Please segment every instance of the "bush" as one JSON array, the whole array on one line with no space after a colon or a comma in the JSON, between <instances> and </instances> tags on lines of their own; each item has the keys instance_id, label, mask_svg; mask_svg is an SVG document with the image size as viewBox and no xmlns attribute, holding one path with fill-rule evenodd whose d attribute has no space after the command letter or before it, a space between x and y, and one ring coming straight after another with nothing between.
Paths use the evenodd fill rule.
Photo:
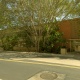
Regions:
<instances>
[{"instance_id":1,"label":"bush","mask_svg":"<svg viewBox=\"0 0 80 80\"><path fill-rule=\"evenodd\" d=\"M2 43L2 46L4 50L13 50L13 48L18 42L18 38L16 34L11 35L9 36L10 35L5 36L1 39Z\"/></svg>"},{"instance_id":2,"label":"bush","mask_svg":"<svg viewBox=\"0 0 80 80\"><path fill-rule=\"evenodd\" d=\"M54 25L54 24L53 27L51 26L49 31L47 31L48 29L46 29L46 28L43 30L43 35L41 41L40 41L40 51L43 51L43 52L53 52L54 51L54 52L57 52L57 51L55 51L55 50L57 50L57 49L55 49L56 45L59 44L63 38L62 38L62 33L61 32L59 32L59 27ZM59 51L60 47L58 48L58 51ZM55 49L55 50L54 49Z\"/></svg>"}]
</instances>

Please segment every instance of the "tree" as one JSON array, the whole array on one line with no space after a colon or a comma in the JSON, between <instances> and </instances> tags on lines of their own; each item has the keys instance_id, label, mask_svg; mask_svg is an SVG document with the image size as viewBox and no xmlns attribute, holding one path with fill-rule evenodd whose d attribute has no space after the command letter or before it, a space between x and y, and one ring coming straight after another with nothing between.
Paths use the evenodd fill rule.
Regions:
<instances>
[{"instance_id":1,"label":"tree","mask_svg":"<svg viewBox=\"0 0 80 80\"><path fill-rule=\"evenodd\" d=\"M62 34L63 35L60 31L59 33L59 26L55 23L57 22L54 23L50 24L52 23L48 24L50 26L45 25L44 30L42 32L42 39L40 41L40 50L46 52L54 52L52 51L59 52L59 50L57 51L56 48L57 46L58 48L57 44L59 44L63 41L60 40L63 40ZM47 28L50 27L50 29Z\"/></svg>"},{"instance_id":2,"label":"tree","mask_svg":"<svg viewBox=\"0 0 80 80\"><path fill-rule=\"evenodd\" d=\"M0 9L1 7L0 11L1 9L0 18L0 27L4 28L11 27L21 27L25 26L26 28L24 29L28 29L30 32L30 36L34 36L31 39L33 42L35 46L36 51L39 51L39 47L41 38L40 36L42 35L42 31L43 27L46 27L42 25L47 24L48 28L49 31L51 29L50 24L50 23L54 23L56 18L57 22L59 20L68 19L73 17L74 19L74 16L77 17L79 16L79 9L80 3L78 3L78 0L73 1L75 0L4 0L0 1L0 2ZM38 30L37 28L38 26Z\"/></svg>"},{"instance_id":3,"label":"tree","mask_svg":"<svg viewBox=\"0 0 80 80\"><path fill-rule=\"evenodd\" d=\"M53 22L55 18L56 18L61 20L65 18L65 19L68 18L75 16L79 16L79 10L80 2L77 0L73 1L75 0L1 0L0 3L0 9L1 7L0 12L1 12L0 15L1 19L0 17L0 22L2 22L4 26L8 26L6 27L13 26L20 26L29 25L33 25L35 22L35 24L40 23Z\"/></svg>"},{"instance_id":4,"label":"tree","mask_svg":"<svg viewBox=\"0 0 80 80\"><path fill-rule=\"evenodd\" d=\"M0 31L0 41L1 41L1 46L4 50L13 50L14 46L17 45L18 42L18 36L17 36L17 33L10 33L8 29L7 31L5 30ZM6 32L5 31L6 31Z\"/></svg>"}]
</instances>

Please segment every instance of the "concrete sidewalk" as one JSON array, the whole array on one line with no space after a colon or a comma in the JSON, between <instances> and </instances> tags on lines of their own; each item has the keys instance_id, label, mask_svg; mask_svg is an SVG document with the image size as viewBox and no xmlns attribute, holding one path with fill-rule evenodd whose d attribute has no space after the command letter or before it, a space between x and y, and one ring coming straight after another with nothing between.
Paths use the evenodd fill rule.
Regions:
<instances>
[{"instance_id":1,"label":"concrete sidewalk","mask_svg":"<svg viewBox=\"0 0 80 80\"><path fill-rule=\"evenodd\" d=\"M66 65L79 66L80 68L80 53L71 53L73 54L69 53L64 55L60 54L52 54L44 53L30 52L17 52L11 51L7 51L5 52L1 52L0 54L0 58L7 59L17 60L22 61L32 61L43 62L50 63L61 64Z\"/></svg>"},{"instance_id":2,"label":"concrete sidewalk","mask_svg":"<svg viewBox=\"0 0 80 80\"><path fill-rule=\"evenodd\" d=\"M31 61L44 62L49 63L53 63L66 65L77 66L79 67L80 65L80 60L70 59L62 59L55 57L57 58L12 58L13 60L26 61L28 60Z\"/></svg>"}]
</instances>

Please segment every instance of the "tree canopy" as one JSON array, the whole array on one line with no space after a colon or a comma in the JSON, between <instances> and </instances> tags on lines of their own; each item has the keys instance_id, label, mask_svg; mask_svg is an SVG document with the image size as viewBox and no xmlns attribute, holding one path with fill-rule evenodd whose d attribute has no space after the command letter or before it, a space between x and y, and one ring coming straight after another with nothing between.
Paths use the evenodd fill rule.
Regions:
<instances>
[{"instance_id":1,"label":"tree canopy","mask_svg":"<svg viewBox=\"0 0 80 80\"><path fill-rule=\"evenodd\" d=\"M37 52L38 50L39 52L41 45L44 46L44 50L46 50L48 48L50 50L52 50L55 45L56 42L56 44L61 41L58 39L62 38L62 34L58 32L60 31L58 30L56 30L57 25L57 21L65 19L78 18L80 17L80 11L79 13L80 7L80 0L0 0L0 27L1 31L3 29L9 29L6 31L7 30L3 30L4 35L1 35L2 37L2 41L7 42L5 43L9 43L9 46L12 45L11 48L17 44L13 45L13 43L12 43L14 40L15 39L17 40L15 32L18 33L16 32L16 28L21 29L21 31L17 30L18 31L20 32L20 38L22 38L28 47L29 46L34 46ZM13 29L11 28L14 28L14 31L12 31ZM6 37L4 36L6 34L7 35ZM45 33L45 35L42 34ZM18 43L16 42L14 42L14 43ZM4 45L5 47L7 46L5 45ZM38 26L38 30L37 28ZM8 30L8 34L7 32Z\"/></svg>"},{"instance_id":2,"label":"tree canopy","mask_svg":"<svg viewBox=\"0 0 80 80\"><path fill-rule=\"evenodd\" d=\"M78 17L80 17L80 12L79 14L80 6L80 1L78 0L0 0L0 27L5 28L10 27L14 27L15 25L15 27L19 26L20 27L24 26L28 26L40 24L46 23L53 22L56 20L54 19L60 20L64 19L68 19Z\"/></svg>"}]
</instances>

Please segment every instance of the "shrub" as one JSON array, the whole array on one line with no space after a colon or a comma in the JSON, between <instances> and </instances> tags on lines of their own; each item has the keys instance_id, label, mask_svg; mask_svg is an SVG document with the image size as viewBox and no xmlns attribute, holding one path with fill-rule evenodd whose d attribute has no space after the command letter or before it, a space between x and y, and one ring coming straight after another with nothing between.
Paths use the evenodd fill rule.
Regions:
<instances>
[{"instance_id":1,"label":"shrub","mask_svg":"<svg viewBox=\"0 0 80 80\"><path fill-rule=\"evenodd\" d=\"M18 38L16 34L11 35L10 36L8 35L4 36L1 40L2 42L2 46L4 50L13 50L13 48L18 42Z\"/></svg>"},{"instance_id":2,"label":"shrub","mask_svg":"<svg viewBox=\"0 0 80 80\"><path fill-rule=\"evenodd\" d=\"M48 29L45 28L43 31L43 36L42 36L42 40L40 41L40 51L43 51L43 52L52 52L58 49L56 49L55 48L57 44L59 44L63 38L62 38L62 33L61 32L59 32L59 27L55 25L52 26L50 26L50 30L48 31ZM59 50L59 47L58 50ZM56 51L56 52L58 52ZM55 50L54 50L55 49Z\"/></svg>"}]
</instances>

